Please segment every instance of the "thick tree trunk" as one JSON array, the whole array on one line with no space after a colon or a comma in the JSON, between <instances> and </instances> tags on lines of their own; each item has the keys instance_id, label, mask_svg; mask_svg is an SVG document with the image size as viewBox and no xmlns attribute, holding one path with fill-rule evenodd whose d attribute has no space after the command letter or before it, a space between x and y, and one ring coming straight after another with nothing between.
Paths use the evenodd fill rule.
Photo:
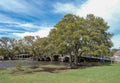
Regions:
<instances>
[{"instance_id":1,"label":"thick tree trunk","mask_svg":"<svg viewBox=\"0 0 120 83\"><path fill-rule=\"evenodd\" d=\"M77 66L78 64L78 48L79 50L78 45L76 42L75 47L74 51L75 49L74 54L75 54L74 57L75 55L74 60L74 65Z\"/></svg>"},{"instance_id":2,"label":"thick tree trunk","mask_svg":"<svg viewBox=\"0 0 120 83\"><path fill-rule=\"evenodd\" d=\"M72 55L70 53L70 66L72 69L73 64Z\"/></svg>"},{"instance_id":3,"label":"thick tree trunk","mask_svg":"<svg viewBox=\"0 0 120 83\"><path fill-rule=\"evenodd\" d=\"M76 53L74 61L74 65L77 66L78 64L78 58Z\"/></svg>"},{"instance_id":4,"label":"thick tree trunk","mask_svg":"<svg viewBox=\"0 0 120 83\"><path fill-rule=\"evenodd\" d=\"M73 69L77 68L78 61L77 56L74 56L70 55L70 68Z\"/></svg>"},{"instance_id":5,"label":"thick tree trunk","mask_svg":"<svg viewBox=\"0 0 120 83\"><path fill-rule=\"evenodd\" d=\"M73 69L75 68L75 64L74 63L75 58L71 53L70 55L70 68Z\"/></svg>"}]
</instances>

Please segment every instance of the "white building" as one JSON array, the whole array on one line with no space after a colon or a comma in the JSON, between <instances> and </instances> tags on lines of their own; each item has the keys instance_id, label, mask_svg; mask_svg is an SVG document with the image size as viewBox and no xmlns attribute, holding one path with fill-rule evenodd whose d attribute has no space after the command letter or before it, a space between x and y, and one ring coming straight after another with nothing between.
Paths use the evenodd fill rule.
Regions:
<instances>
[{"instance_id":1,"label":"white building","mask_svg":"<svg viewBox=\"0 0 120 83\"><path fill-rule=\"evenodd\" d=\"M115 61L120 61L120 51L117 51L114 55L113 57Z\"/></svg>"}]
</instances>

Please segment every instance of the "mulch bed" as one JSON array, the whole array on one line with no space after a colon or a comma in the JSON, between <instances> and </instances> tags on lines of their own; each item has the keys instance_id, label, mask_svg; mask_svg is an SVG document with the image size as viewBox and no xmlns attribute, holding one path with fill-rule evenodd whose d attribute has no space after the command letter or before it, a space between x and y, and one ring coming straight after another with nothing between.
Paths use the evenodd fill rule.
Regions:
<instances>
[{"instance_id":1,"label":"mulch bed","mask_svg":"<svg viewBox=\"0 0 120 83\"><path fill-rule=\"evenodd\" d=\"M62 71L73 69L84 69L90 67L97 66L98 64L97 65L92 63L93 64L87 64L89 63L84 64L86 63L83 63L79 64L79 66L71 67L73 68L63 67L58 68L56 67L44 67L34 66L28 67L31 69L29 70L15 70L17 69L13 70L12 69L12 74L31 74L37 72L43 72L56 73L60 73Z\"/></svg>"},{"instance_id":2,"label":"mulch bed","mask_svg":"<svg viewBox=\"0 0 120 83\"><path fill-rule=\"evenodd\" d=\"M6 70L8 68L0 68L0 70Z\"/></svg>"},{"instance_id":3,"label":"mulch bed","mask_svg":"<svg viewBox=\"0 0 120 83\"><path fill-rule=\"evenodd\" d=\"M46 72L53 73L59 73L60 71L67 70L71 69L66 67L62 68L55 68L45 67L41 67L44 69L40 71L42 72Z\"/></svg>"},{"instance_id":4,"label":"mulch bed","mask_svg":"<svg viewBox=\"0 0 120 83\"><path fill-rule=\"evenodd\" d=\"M23 71L15 69L12 70L11 74L31 74L37 72L43 72L54 73L58 73L64 70L69 70L71 68L64 67L60 68L56 68L46 67L41 67L41 69L39 69L35 68L35 70L32 66L31 69L31 70L24 71L23 69ZM39 67L38 66L38 68L39 68Z\"/></svg>"}]
</instances>

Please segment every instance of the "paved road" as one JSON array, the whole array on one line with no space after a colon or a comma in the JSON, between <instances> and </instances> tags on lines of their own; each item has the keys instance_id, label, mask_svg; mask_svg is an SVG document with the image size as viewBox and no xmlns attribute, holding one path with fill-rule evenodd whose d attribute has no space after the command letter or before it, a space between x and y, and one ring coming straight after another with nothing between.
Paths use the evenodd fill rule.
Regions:
<instances>
[{"instance_id":1,"label":"paved road","mask_svg":"<svg viewBox=\"0 0 120 83\"><path fill-rule=\"evenodd\" d=\"M68 63L58 62L46 62L42 61L44 62L36 61L31 61L23 60L20 60L16 61L0 61L0 68L7 68L14 67L18 64L21 64L22 66L26 66L39 65L46 65L50 64L59 65L70 65Z\"/></svg>"},{"instance_id":2,"label":"paved road","mask_svg":"<svg viewBox=\"0 0 120 83\"><path fill-rule=\"evenodd\" d=\"M36 62L34 61L0 61L0 68L5 68L14 67L18 64L21 64L23 66L30 66L35 65Z\"/></svg>"}]
</instances>

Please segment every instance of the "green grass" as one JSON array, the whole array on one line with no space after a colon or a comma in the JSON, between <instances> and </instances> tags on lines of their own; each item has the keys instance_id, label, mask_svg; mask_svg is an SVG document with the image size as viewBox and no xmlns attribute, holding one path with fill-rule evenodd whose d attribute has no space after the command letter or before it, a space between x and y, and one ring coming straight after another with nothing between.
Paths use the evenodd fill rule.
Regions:
<instances>
[{"instance_id":1,"label":"green grass","mask_svg":"<svg viewBox=\"0 0 120 83\"><path fill-rule=\"evenodd\" d=\"M11 69L4 70L0 70L0 83L120 83L120 63L118 63L108 66L102 66L92 67L84 69L80 69L70 70L63 71L59 73L55 73L41 72L37 72L29 74L11 74ZM52 65L48 66L49 67L56 67L55 66L50 66Z\"/></svg>"}]
</instances>

